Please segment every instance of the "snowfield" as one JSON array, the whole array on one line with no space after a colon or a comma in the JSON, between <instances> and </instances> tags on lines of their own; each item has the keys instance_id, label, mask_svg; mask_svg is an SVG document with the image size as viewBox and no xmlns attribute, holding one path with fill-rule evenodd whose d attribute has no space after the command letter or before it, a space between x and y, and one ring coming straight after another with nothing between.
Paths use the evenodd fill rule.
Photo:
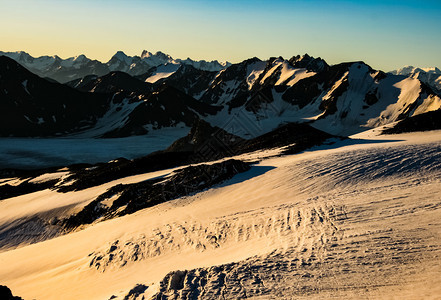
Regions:
<instances>
[{"instance_id":1,"label":"snowfield","mask_svg":"<svg viewBox=\"0 0 441 300\"><path fill-rule=\"evenodd\" d=\"M145 80L145 82L152 83L154 83L159 80L170 76L173 74L179 69L181 65L180 64L176 64L170 63L171 64L167 64L159 66L156 70L150 77Z\"/></svg>"},{"instance_id":2,"label":"snowfield","mask_svg":"<svg viewBox=\"0 0 441 300\"><path fill-rule=\"evenodd\" d=\"M32 244L20 244L20 237L5 236L5 231L12 222L48 214L58 217L69 214L88 203L111 186L123 182L137 182L158 176L167 176L172 170L134 176L77 192L62 193L46 190L0 201L0 233L3 249L0 253L0 278L15 294L27 299L124 299L150 299L155 297L197 299L227 299L244 298L267 299L313 298L434 299L441 297L441 131L382 136L372 129L331 145L317 147L296 155L270 156L256 162L251 169L213 188L114 219L96 223L75 232L62 235L43 236Z\"/></svg>"}]
</instances>

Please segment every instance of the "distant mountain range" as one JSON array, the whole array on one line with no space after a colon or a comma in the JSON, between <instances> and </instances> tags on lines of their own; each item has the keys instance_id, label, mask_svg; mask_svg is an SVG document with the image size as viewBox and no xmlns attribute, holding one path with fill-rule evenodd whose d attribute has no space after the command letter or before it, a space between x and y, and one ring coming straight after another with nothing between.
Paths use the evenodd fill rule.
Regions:
<instances>
[{"instance_id":1,"label":"distant mountain range","mask_svg":"<svg viewBox=\"0 0 441 300\"><path fill-rule=\"evenodd\" d=\"M6 56L15 60L32 72L42 77L46 77L57 81L63 83L89 75L103 76L113 71L120 71L125 72L131 75L140 75L146 72L153 67L169 64L177 66L182 64L189 65L201 70L212 71L218 71L230 65L228 62L222 63L215 61L208 62L203 60L199 61L195 61L189 58L185 59L173 59L171 56L158 51L154 54L148 51L144 50L140 56L127 56L123 51L118 51L108 62L104 63L97 60L92 60L83 55L62 59L57 56L43 56L35 58L23 51L15 52L4 52L0 51L0 55Z\"/></svg>"},{"instance_id":2,"label":"distant mountain range","mask_svg":"<svg viewBox=\"0 0 441 300\"><path fill-rule=\"evenodd\" d=\"M298 55L288 59L274 57L264 61L257 58L252 58L216 71L202 70L193 65L174 61L152 67L144 73L134 76L116 69L129 65L134 60L118 52L107 64L116 70L101 76L92 73L63 84L40 78L15 61L5 56L0 56L0 136L61 136L114 137L159 133L164 129L190 130L192 126L202 120L227 132L244 139L254 138L288 123L309 123L314 127L330 134L345 136L441 109L441 100L439 93L426 82L414 76L396 75L375 70L363 62L354 62L329 65L322 59L304 55ZM167 55L143 53L140 59L149 58L157 60L166 59ZM72 60L72 66L87 59L78 57Z\"/></svg>"}]
</instances>

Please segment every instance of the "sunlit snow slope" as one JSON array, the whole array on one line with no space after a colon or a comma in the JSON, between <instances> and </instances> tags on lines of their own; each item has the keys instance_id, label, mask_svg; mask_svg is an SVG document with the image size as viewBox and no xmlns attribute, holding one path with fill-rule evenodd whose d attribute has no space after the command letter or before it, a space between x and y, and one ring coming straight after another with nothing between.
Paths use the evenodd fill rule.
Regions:
<instances>
[{"instance_id":1,"label":"sunlit snow slope","mask_svg":"<svg viewBox=\"0 0 441 300\"><path fill-rule=\"evenodd\" d=\"M424 298L441 294L441 131L376 137L372 132L329 146L324 146L296 155L267 158L254 165L251 169L214 188L115 219L101 222L74 233L0 253L0 279L18 295L30 299L108 299L113 295L120 299L130 294L133 300L137 297L178 297L195 299L257 297L264 299L285 298ZM66 206L65 213L74 210L108 188L107 184L86 190L64 194L44 191L0 201L0 217L2 229L8 222L10 208L18 217L50 213L39 195L53 194L52 208ZM132 182L154 177L158 173L127 179Z\"/></svg>"}]
</instances>

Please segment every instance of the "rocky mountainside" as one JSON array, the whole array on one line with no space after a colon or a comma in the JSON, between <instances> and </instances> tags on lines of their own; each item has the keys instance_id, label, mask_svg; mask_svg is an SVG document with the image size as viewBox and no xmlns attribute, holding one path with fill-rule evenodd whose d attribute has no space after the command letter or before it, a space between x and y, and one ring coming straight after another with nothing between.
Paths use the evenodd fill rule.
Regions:
<instances>
[{"instance_id":1,"label":"rocky mountainside","mask_svg":"<svg viewBox=\"0 0 441 300\"><path fill-rule=\"evenodd\" d=\"M90 75L102 76L114 71L125 72L133 76L144 74L151 68L166 64L189 65L199 70L212 71L218 71L229 66L229 62L223 63L216 61L207 62L203 60L199 61L195 61L189 58L184 60L180 59L174 59L170 56L159 51L154 54L144 50L140 56L127 56L124 52L119 51L107 62L102 62L90 59L83 55L62 59L57 56L43 56L35 58L23 51L15 52L4 52L0 51L0 55L4 55L15 60L32 72L40 76L52 79L62 83L68 82L74 80Z\"/></svg>"},{"instance_id":2,"label":"rocky mountainside","mask_svg":"<svg viewBox=\"0 0 441 300\"><path fill-rule=\"evenodd\" d=\"M48 81L30 72L13 60L4 56L0 56L0 136L38 136L63 135L93 126L99 117L103 116L109 107L110 99L109 95L90 93L85 93L61 84Z\"/></svg>"},{"instance_id":3,"label":"rocky mountainside","mask_svg":"<svg viewBox=\"0 0 441 300\"><path fill-rule=\"evenodd\" d=\"M68 83L71 87L46 80L30 72L11 59L0 55L0 126L0 136L58 136L85 133L81 136L115 137L145 134L166 127L180 128L185 127L189 128L201 117L216 113L220 108L212 105L200 102L179 90L167 85L154 85L143 82L123 72L112 72L102 77L90 76Z\"/></svg>"},{"instance_id":4,"label":"rocky mountainside","mask_svg":"<svg viewBox=\"0 0 441 300\"><path fill-rule=\"evenodd\" d=\"M408 118L402 120L390 128L383 130L383 133L388 134L397 134L405 132L419 132L424 131L437 130L441 129L441 110L427 112L425 113Z\"/></svg>"},{"instance_id":5,"label":"rocky mountainside","mask_svg":"<svg viewBox=\"0 0 441 300\"><path fill-rule=\"evenodd\" d=\"M82 111L75 110L72 115L89 113L88 117L77 119L81 124L74 129L71 124L60 124L60 130L49 132L34 127L26 135L41 136L62 132L87 131L86 135L97 137L116 137L148 134L167 128L189 128L197 121L201 119L230 133L245 139L254 138L288 123L308 123L330 134L345 136L439 109L441 105L441 98L433 89L419 79L390 74L375 70L363 62L343 63L329 66L323 59L302 55L287 60L281 57L263 61L257 58L249 59L217 72L199 70L189 65L170 63L151 68L148 72L135 77L123 72L115 71L101 77L89 75L66 84L88 94L77 94L83 99L96 97L107 99L98 112L88 105L81 105ZM20 87L22 96L27 94L23 78L8 73L17 71L4 69L4 78L8 78L8 83L4 82L3 97L7 99L18 98L12 93L5 95L9 85ZM44 113L36 113L27 121L30 129L31 124L47 122L47 111L53 110L50 102L33 100ZM29 100L15 103L16 109L24 111L32 104ZM16 126L9 126L10 130L2 135L23 135L23 131L14 133ZM64 88L65 93L71 93L72 89ZM48 82L34 75L40 81Z\"/></svg>"},{"instance_id":6,"label":"rocky mountainside","mask_svg":"<svg viewBox=\"0 0 441 300\"><path fill-rule=\"evenodd\" d=\"M124 72L115 71L107 74L103 76L99 77L95 75L91 75L75 80L66 83L66 85L84 92L109 93L115 93L121 91L125 91L139 93L150 93L153 89L152 84L145 82L143 82L131 76Z\"/></svg>"},{"instance_id":7,"label":"rocky mountainside","mask_svg":"<svg viewBox=\"0 0 441 300\"><path fill-rule=\"evenodd\" d=\"M106 132L103 136L106 137L125 136L145 134L167 127L177 128L182 127L190 127L201 117L207 117L216 113L221 108L200 102L173 87L163 85L153 92L147 95L140 95L136 97L132 97L130 101L131 110L118 126L113 129ZM102 123L105 122L105 118L103 118ZM120 112L126 108L121 108Z\"/></svg>"},{"instance_id":8,"label":"rocky mountainside","mask_svg":"<svg viewBox=\"0 0 441 300\"><path fill-rule=\"evenodd\" d=\"M225 126L225 120L229 121L233 127L240 131L235 133L242 136L253 136L283 122L313 122L314 126L333 134L345 135L363 131L366 127L371 128L386 124L440 107L440 97L419 80L397 76L374 70L362 62L346 63L315 69L296 68L289 60L276 58L263 63L255 59L234 65L220 73L200 99L205 102L224 105L224 110L208 121L220 127ZM258 127L253 129L252 124Z\"/></svg>"},{"instance_id":9,"label":"rocky mountainside","mask_svg":"<svg viewBox=\"0 0 441 300\"><path fill-rule=\"evenodd\" d=\"M154 54L148 51L144 50L141 55L141 59L154 66L157 66L161 64L172 63L179 64L183 64L192 66L197 69L207 71L219 71L231 65L231 63L227 62L220 62L216 60L210 61L201 60L199 61L192 60L191 58L183 59L174 59L169 55L163 53L159 51Z\"/></svg>"}]
</instances>

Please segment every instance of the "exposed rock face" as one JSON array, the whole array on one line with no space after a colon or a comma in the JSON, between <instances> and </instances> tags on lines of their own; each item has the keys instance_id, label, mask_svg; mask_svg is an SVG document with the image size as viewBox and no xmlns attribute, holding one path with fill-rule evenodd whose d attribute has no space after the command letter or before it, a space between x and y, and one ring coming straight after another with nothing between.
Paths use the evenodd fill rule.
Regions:
<instances>
[{"instance_id":1,"label":"exposed rock face","mask_svg":"<svg viewBox=\"0 0 441 300\"><path fill-rule=\"evenodd\" d=\"M322 59L320 57L318 58L314 58L306 54L302 56L299 55L292 57L289 61L294 67L299 68L305 68L311 71L318 72L325 71L329 69L329 65Z\"/></svg>"},{"instance_id":2,"label":"exposed rock face","mask_svg":"<svg viewBox=\"0 0 441 300\"><path fill-rule=\"evenodd\" d=\"M138 100L135 96L134 98L139 101L133 103L138 103L127 116L124 122L117 128L104 134L103 137L117 137L146 134L150 131L154 131L166 127L186 126L191 127L201 116L214 115L220 108L208 104L202 103L182 92L172 87L163 85L154 92L146 95L144 94L138 96Z\"/></svg>"},{"instance_id":3,"label":"exposed rock face","mask_svg":"<svg viewBox=\"0 0 441 300\"><path fill-rule=\"evenodd\" d=\"M135 78L125 73L115 72L100 77L90 76L69 82L68 85L82 91L93 92L85 94L50 86L55 85L38 77L38 83L16 74L22 72L12 68L4 71L1 79L0 96L6 111L13 111L3 119L12 122L9 131L0 134L19 136L45 136L53 134L63 135L81 131L94 137L122 137L149 134L161 129L191 127L199 118L230 133L247 139L257 137L287 123L312 122L315 127L335 135L349 135L410 117L441 108L441 99L434 89L417 79L375 71L363 62L344 63L330 66L320 58L313 58L306 54L286 60L280 57L262 61L257 58L249 59L216 72L200 70L191 65L185 65L174 62L155 67ZM121 52L113 57L120 62L129 63L132 59ZM35 90L37 85L47 87L38 95ZM48 95L47 90L57 90L56 95ZM153 58L147 52L144 57ZM30 110L38 112L22 114ZM234 128L239 128L240 132L233 132ZM61 104L63 111L56 110ZM25 101L16 101L24 97Z\"/></svg>"},{"instance_id":4,"label":"exposed rock face","mask_svg":"<svg viewBox=\"0 0 441 300\"><path fill-rule=\"evenodd\" d=\"M0 200L1 200L17 196L42 190L49 188L50 188L59 180L53 180L47 181L40 183L35 183L29 182L29 179L28 179L18 185L10 185L8 184L0 185Z\"/></svg>"},{"instance_id":5,"label":"exposed rock face","mask_svg":"<svg viewBox=\"0 0 441 300\"><path fill-rule=\"evenodd\" d=\"M139 296L145 292L148 288L148 286L141 284L139 284L137 285L129 291L129 293L125 296L123 300L133 300L138 299Z\"/></svg>"},{"instance_id":6,"label":"exposed rock face","mask_svg":"<svg viewBox=\"0 0 441 300\"><path fill-rule=\"evenodd\" d=\"M240 63L232 65L225 70L219 73L217 77L212 81L205 92L200 99L203 102L215 104L219 105L224 104L229 101L244 94L248 93L247 72L249 67L261 62L258 58L252 58Z\"/></svg>"},{"instance_id":7,"label":"exposed rock face","mask_svg":"<svg viewBox=\"0 0 441 300\"><path fill-rule=\"evenodd\" d=\"M192 127L188 135L174 142L170 147L165 150L168 152L191 152L201 156L201 160L207 160L205 161L213 160L237 154L239 154L238 149L240 145L247 142L246 140L235 135L231 134L220 128L211 126L210 124L202 120L198 120Z\"/></svg>"},{"instance_id":8,"label":"exposed rock face","mask_svg":"<svg viewBox=\"0 0 441 300\"><path fill-rule=\"evenodd\" d=\"M173 143L166 151L175 152L191 152L201 156L202 161L207 161L254 151L282 147L287 146L286 153L297 153L313 146L322 144L327 139L333 136L305 124L290 123L282 126L270 132L252 139L245 139L231 134L218 127L213 127L204 121L198 121L192 128L189 134Z\"/></svg>"},{"instance_id":9,"label":"exposed rock face","mask_svg":"<svg viewBox=\"0 0 441 300\"><path fill-rule=\"evenodd\" d=\"M127 91L131 92L148 94L152 91L152 87L150 83L143 82L123 72L115 71L101 77L98 77L93 75L79 79L66 83L66 85L70 86L84 92L109 93L115 93L121 91Z\"/></svg>"},{"instance_id":10,"label":"exposed rock face","mask_svg":"<svg viewBox=\"0 0 441 300\"><path fill-rule=\"evenodd\" d=\"M153 93L153 86L121 72L114 72L102 77L96 77L92 76L70 83L75 89L56 83L50 82L31 73L11 59L3 56L0 60L0 136L59 136L82 131L91 131L91 135L96 135L104 137L116 137L145 134L152 130L181 125L190 127L201 116L205 116L216 113L219 108L198 101L177 89L166 85L157 85ZM97 122L106 130L94 133Z\"/></svg>"},{"instance_id":11,"label":"exposed rock face","mask_svg":"<svg viewBox=\"0 0 441 300\"><path fill-rule=\"evenodd\" d=\"M298 153L316 145L320 145L328 139L332 138L333 136L310 126L307 124L290 123L280 127L270 132L256 138L247 141L239 146L237 152L244 153L264 149L268 149L287 146L283 153L290 154Z\"/></svg>"}]
</instances>

